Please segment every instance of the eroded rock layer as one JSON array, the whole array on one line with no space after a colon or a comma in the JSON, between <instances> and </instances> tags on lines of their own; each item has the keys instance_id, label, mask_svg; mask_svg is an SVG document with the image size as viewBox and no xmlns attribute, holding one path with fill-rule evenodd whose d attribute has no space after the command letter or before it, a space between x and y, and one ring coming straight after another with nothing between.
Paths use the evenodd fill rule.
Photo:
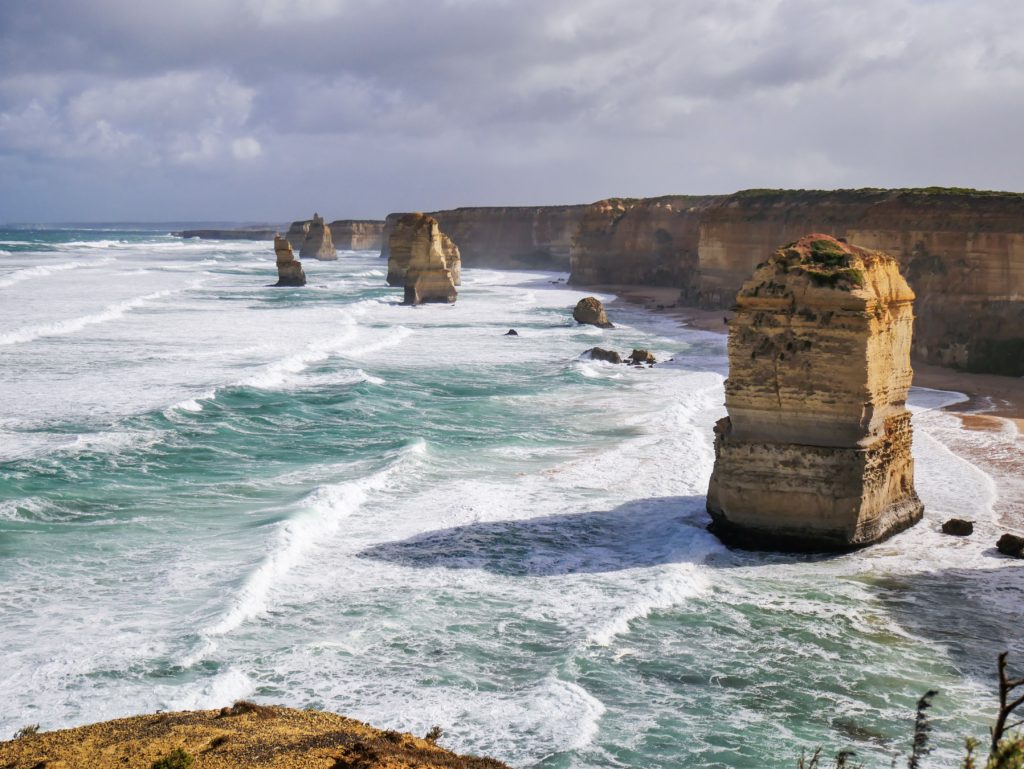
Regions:
<instances>
[{"instance_id":1,"label":"eroded rock layer","mask_svg":"<svg viewBox=\"0 0 1024 769\"><path fill-rule=\"evenodd\" d=\"M912 376L910 364L914 295L891 256L839 242L826 235L809 235L775 252L742 287L736 297L736 315L730 322L728 351L730 371L726 386L727 417L716 424L716 460L707 499L714 531L727 542L758 549L809 550L847 550L879 541L915 523L924 511L914 489L910 415L904 405Z\"/></svg>"},{"instance_id":2,"label":"eroded rock layer","mask_svg":"<svg viewBox=\"0 0 1024 769\"><path fill-rule=\"evenodd\" d=\"M389 238L388 285L405 287L405 304L417 304L433 302L454 302L457 295L456 286L460 284L461 263L459 248L441 231L436 218L419 212L404 215L394 223Z\"/></svg>"},{"instance_id":3,"label":"eroded rock layer","mask_svg":"<svg viewBox=\"0 0 1024 769\"><path fill-rule=\"evenodd\" d=\"M284 237L276 236L274 241L275 245L276 263L279 279L275 285L280 287L291 286L304 286L306 282L306 277L300 261L295 259L290 242Z\"/></svg>"}]
</instances>

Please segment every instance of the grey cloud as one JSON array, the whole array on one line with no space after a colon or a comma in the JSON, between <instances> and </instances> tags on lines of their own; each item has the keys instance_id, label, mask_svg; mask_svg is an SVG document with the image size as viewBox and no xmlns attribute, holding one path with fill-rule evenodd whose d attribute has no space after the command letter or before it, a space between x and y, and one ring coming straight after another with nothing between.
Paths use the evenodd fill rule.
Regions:
<instances>
[{"instance_id":1,"label":"grey cloud","mask_svg":"<svg viewBox=\"0 0 1024 769\"><path fill-rule=\"evenodd\" d=\"M615 194L724 191L751 186L826 186L942 184L1020 189L1024 163L1015 138L1024 103L1024 7L1016 0L859 0L634 0L438 0L180 0L174 3L121 0L10 0L0 6L0 214L6 219L82 218L74 212L108 205L99 218L286 218L316 207L333 216L379 216L394 209L480 203L580 202ZM101 195L88 191L89 180L103 179Z\"/></svg>"}]
</instances>

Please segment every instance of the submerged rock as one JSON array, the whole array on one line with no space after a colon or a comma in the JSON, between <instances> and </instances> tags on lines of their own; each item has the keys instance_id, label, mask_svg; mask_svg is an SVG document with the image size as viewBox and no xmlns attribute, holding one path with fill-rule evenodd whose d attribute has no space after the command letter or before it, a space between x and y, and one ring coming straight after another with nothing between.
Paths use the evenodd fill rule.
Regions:
<instances>
[{"instance_id":1,"label":"submerged rock","mask_svg":"<svg viewBox=\"0 0 1024 769\"><path fill-rule=\"evenodd\" d=\"M389 240L388 284L394 286L403 284L405 291L404 303L413 305L431 302L455 302L457 295L456 286L460 284L460 270L461 264L458 249L452 241L440 231L437 221L432 217L419 213L404 214L394 225Z\"/></svg>"},{"instance_id":2,"label":"submerged rock","mask_svg":"<svg viewBox=\"0 0 1024 769\"><path fill-rule=\"evenodd\" d=\"M591 296L583 298L578 302L573 311L573 318L580 324L593 325L602 328L613 328L614 326L608 319L602 304L596 297Z\"/></svg>"},{"instance_id":3,"label":"submerged rock","mask_svg":"<svg viewBox=\"0 0 1024 769\"><path fill-rule=\"evenodd\" d=\"M290 243L285 237L276 236L274 242L279 280L274 286L282 287L293 286L304 286L307 280L300 261L295 259Z\"/></svg>"},{"instance_id":4,"label":"submerged rock","mask_svg":"<svg viewBox=\"0 0 1024 769\"><path fill-rule=\"evenodd\" d=\"M974 526L973 522L962 519L952 518L943 523L941 527L942 533L953 536L969 536L973 534Z\"/></svg>"},{"instance_id":5,"label":"submerged rock","mask_svg":"<svg viewBox=\"0 0 1024 769\"><path fill-rule=\"evenodd\" d=\"M728 350L730 371L725 390L728 415L715 426L716 461L706 501L714 532L727 543L757 549L843 551L877 542L918 522L924 510L914 488L910 414L905 404L912 373L909 360L914 295L891 257L842 243L826 235L811 235L778 250L759 267L737 295L737 311L730 323Z\"/></svg>"},{"instance_id":6,"label":"submerged rock","mask_svg":"<svg viewBox=\"0 0 1024 769\"><path fill-rule=\"evenodd\" d=\"M503 335L508 336L519 336L518 332L514 329L510 329Z\"/></svg>"},{"instance_id":7,"label":"submerged rock","mask_svg":"<svg viewBox=\"0 0 1024 769\"><path fill-rule=\"evenodd\" d=\"M654 355L647 350L642 348L638 349L634 349L629 357L630 363L633 365L639 365L648 364L652 365L656 363L656 359Z\"/></svg>"},{"instance_id":8,"label":"submerged rock","mask_svg":"<svg viewBox=\"0 0 1024 769\"><path fill-rule=\"evenodd\" d=\"M598 347L594 347L582 353L593 360L597 360L620 365L623 361L621 356L617 351L608 350Z\"/></svg>"},{"instance_id":9,"label":"submerged rock","mask_svg":"<svg viewBox=\"0 0 1024 769\"><path fill-rule=\"evenodd\" d=\"M313 258L323 261L337 260L337 254L333 242L330 228L326 225L324 219L316 212L313 218L308 224L300 251L300 258Z\"/></svg>"},{"instance_id":10,"label":"submerged rock","mask_svg":"<svg viewBox=\"0 0 1024 769\"><path fill-rule=\"evenodd\" d=\"M1024 558L1024 537L1017 536L1009 533L1004 533L998 541L996 546L998 551L1005 555L1020 558Z\"/></svg>"},{"instance_id":11,"label":"submerged rock","mask_svg":"<svg viewBox=\"0 0 1024 769\"><path fill-rule=\"evenodd\" d=\"M504 763L491 759L457 755L428 740L393 731L383 731L333 713L237 702L231 709L164 713L131 717L64 730L41 733L0 743L0 767L51 767L55 769L150 769L158 762L166 766L193 766L208 769L253 769L263 767L278 769L307 769L311 767L359 767L363 769L441 769L458 766L467 769L509 769Z\"/></svg>"}]
</instances>

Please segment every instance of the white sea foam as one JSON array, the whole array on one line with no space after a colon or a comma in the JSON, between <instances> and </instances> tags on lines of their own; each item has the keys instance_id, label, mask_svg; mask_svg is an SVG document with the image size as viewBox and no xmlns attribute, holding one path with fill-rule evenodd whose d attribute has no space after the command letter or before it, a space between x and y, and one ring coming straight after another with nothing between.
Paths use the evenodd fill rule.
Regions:
<instances>
[{"instance_id":1,"label":"white sea foam","mask_svg":"<svg viewBox=\"0 0 1024 769\"><path fill-rule=\"evenodd\" d=\"M0 346L27 343L40 338L73 334L91 326L117 320L133 310L141 308L177 292L177 290L164 290L151 293L131 299L110 304L100 312L66 320L24 328L0 336Z\"/></svg>"},{"instance_id":2,"label":"white sea foam","mask_svg":"<svg viewBox=\"0 0 1024 769\"><path fill-rule=\"evenodd\" d=\"M66 262L49 265L39 265L14 272L5 277L0 279L0 288L7 288L23 281L44 277L62 272L85 268L99 267L114 261L111 257L88 262L84 261Z\"/></svg>"}]
</instances>

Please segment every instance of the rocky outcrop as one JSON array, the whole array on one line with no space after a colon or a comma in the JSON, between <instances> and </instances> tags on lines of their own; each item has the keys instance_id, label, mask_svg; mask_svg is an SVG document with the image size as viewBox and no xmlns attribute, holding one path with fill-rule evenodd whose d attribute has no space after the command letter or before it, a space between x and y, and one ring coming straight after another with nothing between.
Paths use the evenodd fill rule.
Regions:
<instances>
[{"instance_id":1,"label":"rocky outcrop","mask_svg":"<svg viewBox=\"0 0 1024 769\"><path fill-rule=\"evenodd\" d=\"M290 242L285 238L277 235L274 242L279 280L274 286L282 287L291 286L303 286L307 283L301 262L295 259Z\"/></svg>"},{"instance_id":2,"label":"rocky outcrop","mask_svg":"<svg viewBox=\"0 0 1024 769\"><path fill-rule=\"evenodd\" d=\"M567 270L572 240L587 206L583 205L566 206L518 207L480 207L445 210L430 213L458 246L467 267L483 267L505 269L522 269ZM403 214L389 214L385 221L383 257L388 258L388 244L390 231Z\"/></svg>"},{"instance_id":3,"label":"rocky outcrop","mask_svg":"<svg viewBox=\"0 0 1024 769\"><path fill-rule=\"evenodd\" d=\"M685 286L694 283L699 268L698 259L699 228L702 212L721 198L707 196L670 196L650 199L610 199L597 202L586 209L572 243L570 284L581 285L614 284L673 286Z\"/></svg>"},{"instance_id":4,"label":"rocky outcrop","mask_svg":"<svg viewBox=\"0 0 1024 769\"><path fill-rule=\"evenodd\" d=\"M595 347L584 352L583 354L592 360L596 360L614 364L619 364L623 363L623 359L617 351L604 349L605 348Z\"/></svg>"},{"instance_id":5,"label":"rocky outcrop","mask_svg":"<svg viewBox=\"0 0 1024 769\"><path fill-rule=\"evenodd\" d=\"M12 769L91 769L151 769L155 765L220 769L295 769L355 767L362 769L509 769L506 765L493 759L459 756L430 741L400 732L378 730L363 723L328 712L239 703L221 710L161 713L114 720L66 730L45 732L0 743L0 765Z\"/></svg>"},{"instance_id":6,"label":"rocky outcrop","mask_svg":"<svg viewBox=\"0 0 1024 769\"><path fill-rule=\"evenodd\" d=\"M333 242L331 231L327 226L324 220L320 215L315 213L313 219L308 223L300 251L300 258L313 258L323 261L332 261L337 259L337 254Z\"/></svg>"},{"instance_id":7,"label":"rocky outcrop","mask_svg":"<svg viewBox=\"0 0 1024 769\"><path fill-rule=\"evenodd\" d=\"M1024 537L1017 536L1009 533L1005 533L1000 537L996 546L999 553L1013 557L1020 558L1024 558Z\"/></svg>"},{"instance_id":8,"label":"rocky outcrop","mask_svg":"<svg viewBox=\"0 0 1024 769\"><path fill-rule=\"evenodd\" d=\"M633 349L629 357L631 365L653 365L657 362L655 356L649 351L640 347L639 349Z\"/></svg>"},{"instance_id":9,"label":"rocky outcrop","mask_svg":"<svg viewBox=\"0 0 1024 769\"><path fill-rule=\"evenodd\" d=\"M943 523L941 529L942 533L951 536L969 536L973 534L974 526L973 522L964 519L952 518Z\"/></svg>"},{"instance_id":10,"label":"rocky outcrop","mask_svg":"<svg viewBox=\"0 0 1024 769\"><path fill-rule=\"evenodd\" d=\"M437 220L420 212L405 215L395 223L389 236L388 285L405 287L405 304L417 304L433 302L454 302L457 295L456 286L460 284L460 267L459 248L440 230Z\"/></svg>"},{"instance_id":11,"label":"rocky outcrop","mask_svg":"<svg viewBox=\"0 0 1024 769\"><path fill-rule=\"evenodd\" d=\"M609 321L602 303L597 298L592 296L588 296L580 300L575 307L573 313L573 318L577 323L587 325L593 325L602 328L614 328L613 324Z\"/></svg>"},{"instance_id":12,"label":"rocky outcrop","mask_svg":"<svg viewBox=\"0 0 1024 769\"><path fill-rule=\"evenodd\" d=\"M384 220L337 220L328 224L335 249L346 250L378 250L382 249Z\"/></svg>"},{"instance_id":13,"label":"rocky outcrop","mask_svg":"<svg viewBox=\"0 0 1024 769\"><path fill-rule=\"evenodd\" d=\"M924 511L914 489L910 414L904 406L912 375L909 358L915 297L892 257L848 245L824 235L811 235L780 249L758 267L736 296L736 313L729 325L729 377L726 383L727 416L716 425L716 461L706 501L714 532L728 543L759 549L843 551L877 542L915 523Z\"/></svg>"}]
</instances>

